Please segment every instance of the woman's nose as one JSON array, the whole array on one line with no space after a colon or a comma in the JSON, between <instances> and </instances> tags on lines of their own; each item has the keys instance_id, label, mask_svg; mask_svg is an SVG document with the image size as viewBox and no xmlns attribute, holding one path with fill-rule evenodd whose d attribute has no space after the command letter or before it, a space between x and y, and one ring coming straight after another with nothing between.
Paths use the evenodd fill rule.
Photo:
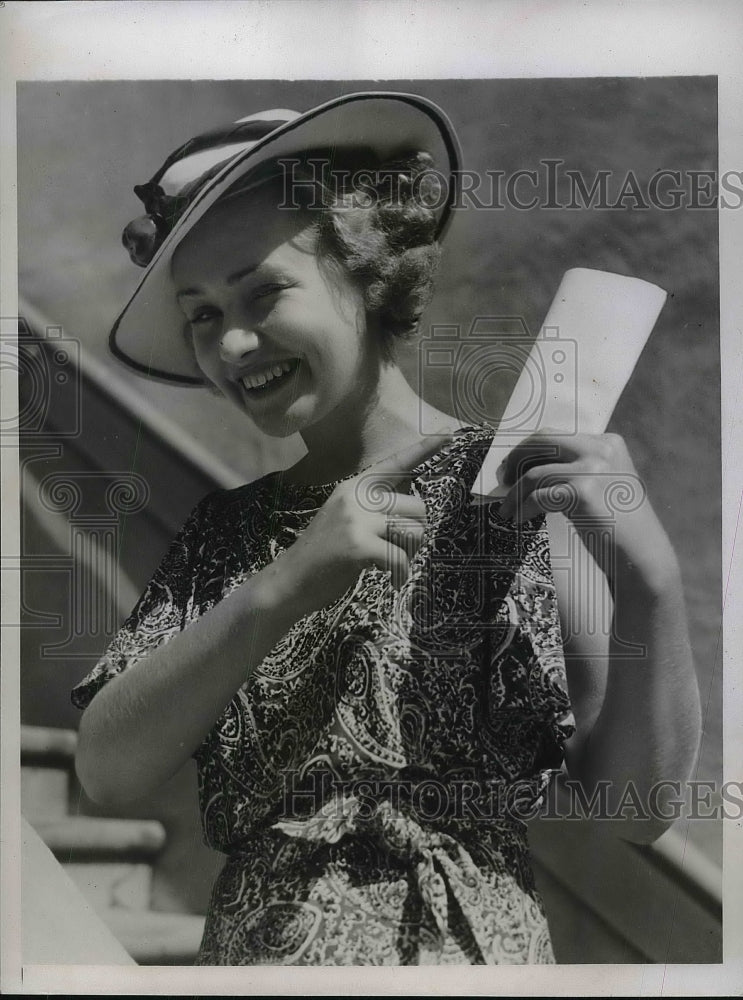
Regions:
<instances>
[{"instance_id":1,"label":"woman's nose","mask_svg":"<svg viewBox=\"0 0 743 1000\"><path fill-rule=\"evenodd\" d=\"M220 341L220 354L225 362L236 363L242 360L249 354L256 350L260 343L257 334L245 323L232 323L225 330Z\"/></svg>"}]
</instances>

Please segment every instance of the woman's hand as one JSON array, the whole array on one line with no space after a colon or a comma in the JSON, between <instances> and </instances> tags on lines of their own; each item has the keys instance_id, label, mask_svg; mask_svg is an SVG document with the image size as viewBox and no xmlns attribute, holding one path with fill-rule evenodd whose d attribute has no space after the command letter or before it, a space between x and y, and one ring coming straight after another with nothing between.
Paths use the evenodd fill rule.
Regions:
<instances>
[{"instance_id":1,"label":"woman's hand","mask_svg":"<svg viewBox=\"0 0 743 1000\"><path fill-rule=\"evenodd\" d=\"M271 594L272 603L285 606L295 620L330 604L341 596L355 583L363 569L373 567L391 572L393 585L399 588L408 576L410 561L420 546L425 528L426 510L423 501L408 494L413 470L443 446L449 438L438 436L426 438L339 484L308 526L291 546L259 574Z\"/></svg>"},{"instance_id":2,"label":"woman's hand","mask_svg":"<svg viewBox=\"0 0 743 1000\"><path fill-rule=\"evenodd\" d=\"M362 569L371 565L390 570L399 584L408 572L409 560L420 543L426 523L423 502L407 494L413 470L447 442L449 435L430 437L340 484L297 541L271 564L248 579L182 631L127 668L98 692L82 717L77 759L78 774L87 792L95 801L114 804L131 800L158 786L179 768L202 741L232 697L296 620L336 600L355 582Z\"/></svg>"},{"instance_id":3,"label":"woman's hand","mask_svg":"<svg viewBox=\"0 0 743 1000\"><path fill-rule=\"evenodd\" d=\"M567 434L547 429L531 435L512 450L506 460L504 479L507 484L513 484L500 509L500 516L522 521L535 517L541 511L560 511L571 520L588 550L614 589L620 576L629 576L653 590L664 587L669 575L677 571L676 558L669 540L651 506L623 439L617 434Z\"/></svg>"},{"instance_id":4,"label":"woman's hand","mask_svg":"<svg viewBox=\"0 0 743 1000\"><path fill-rule=\"evenodd\" d=\"M567 671L578 731L567 749L568 768L590 797L600 782L608 782L608 812L627 819L612 826L620 836L639 841L652 841L670 824L651 807L658 789L668 788L668 782L685 782L692 772L700 737L700 699L691 654L678 561L669 540L651 506L623 439L616 434L570 435L546 429L522 441L507 457L503 478L511 487L498 513L522 522L542 512L563 512L604 576L611 592L612 616L606 628L596 629L596 600L602 589L590 576L593 570L577 553L562 518L549 520L553 538L558 527L560 553L570 556L569 572L555 577L563 625ZM629 789L633 790L647 815L618 812Z\"/></svg>"}]
</instances>

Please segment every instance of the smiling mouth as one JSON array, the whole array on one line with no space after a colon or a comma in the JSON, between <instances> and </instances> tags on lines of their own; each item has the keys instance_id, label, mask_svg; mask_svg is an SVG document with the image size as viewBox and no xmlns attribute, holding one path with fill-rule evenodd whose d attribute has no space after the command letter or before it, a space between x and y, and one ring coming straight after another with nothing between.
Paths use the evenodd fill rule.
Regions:
<instances>
[{"instance_id":1,"label":"smiling mouth","mask_svg":"<svg viewBox=\"0 0 743 1000\"><path fill-rule=\"evenodd\" d=\"M299 359L291 359L274 363L261 372L244 375L239 381L245 391L252 395L269 392L287 381L297 371L299 364Z\"/></svg>"}]
</instances>

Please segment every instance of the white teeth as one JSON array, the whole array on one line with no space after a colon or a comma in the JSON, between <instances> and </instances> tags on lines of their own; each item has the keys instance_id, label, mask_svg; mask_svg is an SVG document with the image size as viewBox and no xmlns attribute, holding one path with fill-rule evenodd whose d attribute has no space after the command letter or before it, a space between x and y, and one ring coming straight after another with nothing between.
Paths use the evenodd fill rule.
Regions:
<instances>
[{"instance_id":1,"label":"white teeth","mask_svg":"<svg viewBox=\"0 0 743 1000\"><path fill-rule=\"evenodd\" d=\"M282 361L274 364L263 372L243 376L240 381L247 390L256 389L270 382L274 379L292 370L292 362L288 361Z\"/></svg>"}]
</instances>

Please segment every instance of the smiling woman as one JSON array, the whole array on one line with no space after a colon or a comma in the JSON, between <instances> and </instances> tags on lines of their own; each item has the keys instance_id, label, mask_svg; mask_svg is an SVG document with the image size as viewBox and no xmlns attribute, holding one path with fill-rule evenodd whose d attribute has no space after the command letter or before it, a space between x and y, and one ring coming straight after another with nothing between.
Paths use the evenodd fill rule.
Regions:
<instances>
[{"instance_id":1,"label":"smiling woman","mask_svg":"<svg viewBox=\"0 0 743 1000\"><path fill-rule=\"evenodd\" d=\"M394 346L415 328L426 300L458 180L458 142L442 110L423 98L391 93L346 95L303 114L267 111L188 142L139 191L149 215L127 229L125 243L146 274L111 335L116 356L146 375L192 384L208 381L259 428L276 437L301 433L308 453L292 467L199 502L105 656L72 695L82 709L77 770L90 796L105 803L131 799L160 785L192 755L196 760L205 839L228 857L212 893L199 964L507 964L554 961L544 909L534 884L523 816L538 805L564 759L587 792L607 780L616 798L631 780L644 792L659 780L687 780L699 740L699 707L675 554L649 503L615 519L611 554L587 531L584 541L614 602L615 628L600 637L588 626L580 589L556 585L549 562L550 535L541 511L544 475L569 489L577 523L595 523L607 474L635 475L629 452L617 435L573 435L568 446L543 431L521 447L528 460L508 471L512 489L503 502L473 507L469 494L494 433L490 427L464 425L422 401L402 375ZM650 841L665 827L656 821L621 825L622 837ZM629 667L616 652L616 634L646 649L642 664ZM574 624L566 669L559 613ZM331 148L323 178L305 168Z\"/></svg>"},{"instance_id":2,"label":"smiling woman","mask_svg":"<svg viewBox=\"0 0 743 1000\"><path fill-rule=\"evenodd\" d=\"M231 402L244 410L264 432L284 437L322 422L333 410L354 408L360 387L370 382L365 369L378 366L371 340L367 338L362 295L349 283L333 282L319 268L309 218L295 210L279 211L261 188L219 205L188 234L174 254L172 270L179 301L189 324L197 365ZM242 266L248 244L251 260L261 263Z\"/></svg>"},{"instance_id":3,"label":"smiling woman","mask_svg":"<svg viewBox=\"0 0 743 1000\"><path fill-rule=\"evenodd\" d=\"M379 368L394 378L391 361L394 340L413 331L430 294L439 252L434 240L435 214L415 201L381 202L377 190L312 184L292 165L290 190L278 164L269 163L264 182L252 178L247 191L239 191L222 200L180 243L173 256L172 273L199 369L237 406L246 409L264 433L285 437L313 424L326 437L331 430L320 423L332 411L334 421L346 421L365 404L364 393L376 393ZM403 176L408 187L427 158L420 156L379 167L376 173L381 180ZM362 173L360 163L367 163L363 177L370 178L368 163L354 157L352 171L347 158L342 169L334 162L333 176L356 178ZM333 162L316 151L303 158L315 164ZM256 262L235 268L247 251Z\"/></svg>"}]
</instances>

